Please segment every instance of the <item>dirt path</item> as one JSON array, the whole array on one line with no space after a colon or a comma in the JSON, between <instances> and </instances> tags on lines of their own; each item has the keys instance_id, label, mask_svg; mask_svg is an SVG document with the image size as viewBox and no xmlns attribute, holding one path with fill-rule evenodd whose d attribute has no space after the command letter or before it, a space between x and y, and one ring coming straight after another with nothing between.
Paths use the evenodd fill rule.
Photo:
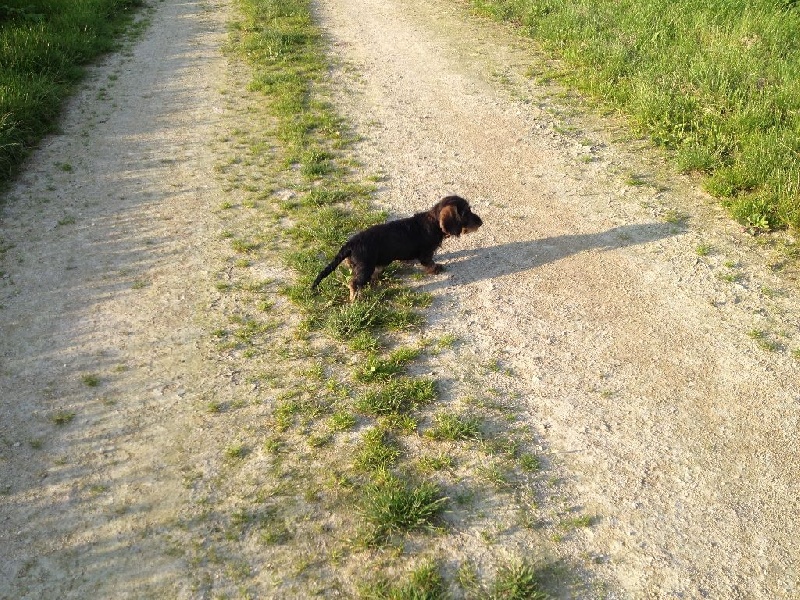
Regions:
<instances>
[{"instance_id":1,"label":"dirt path","mask_svg":"<svg viewBox=\"0 0 800 600\"><path fill-rule=\"evenodd\" d=\"M3 210L0 237L8 248L3 258L0 396L0 469L3 489L0 498L0 598L174 597L188 582L176 559L165 552L162 531L171 524L186 494L175 458L190 423L197 391L209 385L199 348L205 336L201 320L209 307L219 228L210 212L226 198L213 174L216 158L208 144L223 128L221 90L226 78L226 63L220 52L226 15L221 2L161 2L152 14L152 25L136 44L93 71L88 85L69 106L61 134L47 139L9 195Z\"/></svg>"},{"instance_id":2,"label":"dirt path","mask_svg":"<svg viewBox=\"0 0 800 600\"><path fill-rule=\"evenodd\" d=\"M529 68L539 69L533 49L494 26L479 26L451 3L435 1L332 0L320 3L322 19L342 66L337 75L343 93L341 106L365 137L362 149L367 165L381 166L390 178L379 198L398 215L418 210L443 193L460 193L472 200L486 224L479 234L443 251L450 273L423 288L441 293L432 312L487 355L504 355L527 389L530 419L547 424L552 442L574 473L581 498L600 519L591 532L591 545L608 559L603 568L621 585L624 597L683 598L791 598L800 595L800 551L797 520L800 474L797 446L800 393L798 361L785 350L766 352L747 333L765 330L791 350L800 346L795 291L773 276L744 244L740 232L711 209L691 209L703 196L675 178L665 182L644 153L612 141L614 134L572 117L553 117L559 105L524 77ZM625 184L635 175L653 183L642 187ZM708 258L697 257L700 243L714 246ZM684 229L675 210L691 214Z\"/></svg>"},{"instance_id":3,"label":"dirt path","mask_svg":"<svg viewBox=\"0 0 800 600\"><path fill-rule=\"evenodd\" d=\"M687 208L703 198L686 181L664 180L642 150L613 140L617 133L560 110L549 89L534 86L524 74L536 60L534 51L499 27L468 20L458 5L438 0L323 0L317 10L340 65L333 74L342 110L363 137L362 162L388 176L377 199L397 215L419 210L447 192L469 197L487 225L478 234L448 245L440 256L449 272L419 284L435 294L431 326L458 334L479 354L497 357L516 374L532 424L549 431L547 442L574 477L576 493L597 521L580 542L616 598L792 598L800 595L798 416L798 361L790 354L800 346L796 290L773 274L738 230L713 208ZM244 388L234 369L209 359L206 344L222 307L215 286L224 255L218 207L234 195L214 172L221 159L214 141L247 124L230 106L230 67L221 53L229 7L224 0L155 3L151 26L136 46L97 69L86 89L72 103L61 134L48 139L2 206L0 309L0 598L206 597L221 569L195 557L210 554L202 538L215 532L215 521L181 519L190 496L187 467L206 472L227 435L197 412L210 393L226 400ZM263 550L243 545L239 551L271 578ZM766 351L747 332L764 331L778 349ZM183 535L196 554L169 545ZM708 257L695 253L701 243L713 247ZM632 186L633 175L650 183Z\"/></svg>"}]
</instances>

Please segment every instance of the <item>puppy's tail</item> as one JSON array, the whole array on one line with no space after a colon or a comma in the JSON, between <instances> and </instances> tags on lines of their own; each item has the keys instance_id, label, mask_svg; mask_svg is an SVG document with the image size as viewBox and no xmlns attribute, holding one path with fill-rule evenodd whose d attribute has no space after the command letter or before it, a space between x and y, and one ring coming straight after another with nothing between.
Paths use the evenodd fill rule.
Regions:
<instances>
[{"instance_id":1,"label":"puppy's tail","mask_svg":"<svg viewBox=\"0 0 800 600\"><path fill-rule=\"evenodd\" d=\"M312 290L316 289L320 282L334 271L338 266L342 262L350 256L352 251L348 243L342 247L333 260L320 272L311 286Z\"/></svg>"}]
</instances>

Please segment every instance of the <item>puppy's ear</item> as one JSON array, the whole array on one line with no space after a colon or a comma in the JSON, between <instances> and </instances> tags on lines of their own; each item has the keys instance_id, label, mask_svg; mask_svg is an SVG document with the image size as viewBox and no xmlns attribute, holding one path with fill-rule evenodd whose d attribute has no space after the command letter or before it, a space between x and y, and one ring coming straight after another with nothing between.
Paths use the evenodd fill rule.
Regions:
<instances>
[{"instance_id":1,"label":"puppy's ear","mask_svg":"<svg viewBox=\"0 0 800 600\"><path fill-rule=\"evenodd\" d=\"M442 231L448 235L459 236L461 232L461 218L459 215L457 207L451 204L451 205L446 206L439 212L439 224Z\"/></svg>"}]
</instances>

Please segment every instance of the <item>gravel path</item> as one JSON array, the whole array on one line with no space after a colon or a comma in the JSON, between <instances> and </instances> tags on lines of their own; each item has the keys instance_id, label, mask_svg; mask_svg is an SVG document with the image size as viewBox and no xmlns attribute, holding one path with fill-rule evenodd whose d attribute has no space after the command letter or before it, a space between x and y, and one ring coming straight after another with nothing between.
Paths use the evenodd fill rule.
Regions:
<instances>
[{"instance_id":1,"label":"gravel path","mask_svg":"<svg viewBox=\"0 0 800 600\"><path fill-rule=\"evenodd\" d=\"M489 356L503 355L526 388L531 421L548 426L550 440L574 474L580 497L600 521L590 532L593 549L608 559L603 566L629 597L678 598L791 598L800 596L800 531L797 518L800 476L797 445L800 384L798 361L787 350L800 346L795 286L770 273L739 231L689 182L664 176L642 148L618 142L619 132L561 110L552 90L532 85L527 73L545 68L534 49L502 28L468 19L462 5L436 0L331 0L320 3L320 14L341 67L336 73L343 109L363 136L363 162L389 175L379 199L395 214L418 211L444 193L459 193L471 200L487 225L475 236L464 239L460 248L446 247L442 255L450 274L422 288L441 292L436 308L445 324ZM765 351L747 334L757 329L778 337L779 351ZM708 257L699 257L695 249L703 243L714 248Z\"/></svg>"}]
</instances>

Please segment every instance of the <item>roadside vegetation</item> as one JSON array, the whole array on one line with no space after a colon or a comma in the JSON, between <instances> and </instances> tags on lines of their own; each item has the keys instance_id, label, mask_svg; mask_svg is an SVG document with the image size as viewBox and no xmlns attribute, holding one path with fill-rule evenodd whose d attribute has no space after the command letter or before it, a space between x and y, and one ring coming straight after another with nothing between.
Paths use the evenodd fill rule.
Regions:
<instances>
[{"instance_id":1,"label":"roadside vegetation","mask_svg":"<svg viewBox=\"0 0 800 600\"><path fill-rule=\"evenodd\" d=\"M480 12L518 24L525 33L564 61L562 69L531 73L540 78L558 78L628 115L637 130L668 150L682 171L704 173L706 190L720 198L733 217L752 231L800 226L800 4L794 0L740 0L705 3L692 0L661 2L656 0L611 2L596 0L537 1L529 0L470 0Z\"/></svg>"},{"instance_id":2,"label":"roadside vegetation","mask_svg":"<svg viewBox=\"0 0 800 600\"><path fill-rule=\"evenodd\" d=\"M512 374L499 357L477 357L461 339L426 327L425 310L435 299L406 285L416 267L393 266L358 302L350 304L345 270L340 268L311 293L310 283L351 232L387 217L370 206L378 177L352 159L352 135L330 104L323 40L311 17L308 0L238 0L228 48L234 64L246 64L247 92L232 88L224 93L244 97L231 102L246 124L221 140L218 172L232 198L218 208L230 254L218 276L219 309L225 321L213 326L211 345L221 365L233 369L247 392L230 399L211 394L198 407L204 418L204 439L218 439L216 459L199 465L188 452L185 483L190 499L168 550L189 564L196 593L217 597L306 597L337 595L365 598L560 598L587 589L600 593L603 587L588 575L596 557L565 551L565 544L579 539L594 517L572 502L558 470L527 417ZM263 270L284 274L264 279Z\"/></svg>"},{"instance_id":3,"label":"roadside vegetation","mask_svg":"<svg viewBox=\"0 0 800 600\"><path fill-rule=\"evenodd\" d=\"M41 137L55 130L64 100L83 75L83 67L99 55L117 48L122 31L129 24L134 8L142 6L142 0L0 0L0 188L4 187L27 155Z\"/></svg>"}]
</instances>

